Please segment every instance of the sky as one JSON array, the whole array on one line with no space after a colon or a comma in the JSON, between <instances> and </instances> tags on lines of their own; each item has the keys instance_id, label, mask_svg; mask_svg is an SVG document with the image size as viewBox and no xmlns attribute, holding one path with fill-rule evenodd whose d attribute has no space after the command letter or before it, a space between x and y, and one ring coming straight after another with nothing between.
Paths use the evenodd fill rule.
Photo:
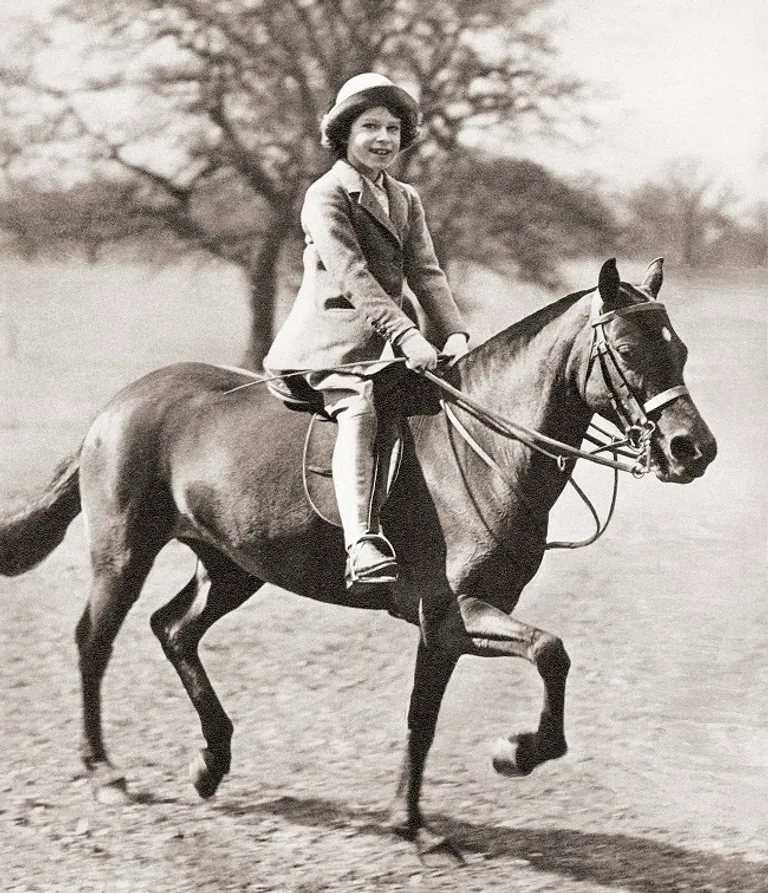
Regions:
<instances>
[{"instance_id":1,"label":"sky","mask_svg":"<svg viewBox=\"0 0 768 893\"><path fill-rule=\"evenodd\" d=\"M561 146L548 139L524 148L523 153L564 174L589 174L618 185L634 185L657 176L666 160L693 156L701 159L706 173L720 181L732 183L746 200L768 199L768 160L760 167L758 159L768 151L768 0L554 0L552 12L559 25L552 33L563 70L579 76L602 95L588 106L599 126L593 131L576 134L573 142ZM14 18L47 10L54 0L0 0L0 31Z\"/></svg>"},{"instance_id":2,"label":"sky","mask_svg":"<svg viewBox=\"0 0 768 893\"><path fill-rule=\"evenodd\" d=\"M695 155L715 177L730 180L746 197L768 199L768 158L760 170L759 159L768 152L768 2L764 0L557 0L553 7L563 24L554 34L565 67L605 92L606 98L590 107L601 126L572 148L541 147L541 151L566 172L594 171L607 179L636 182L651 178L668 159Z\"/></svg>"}]
</instances>

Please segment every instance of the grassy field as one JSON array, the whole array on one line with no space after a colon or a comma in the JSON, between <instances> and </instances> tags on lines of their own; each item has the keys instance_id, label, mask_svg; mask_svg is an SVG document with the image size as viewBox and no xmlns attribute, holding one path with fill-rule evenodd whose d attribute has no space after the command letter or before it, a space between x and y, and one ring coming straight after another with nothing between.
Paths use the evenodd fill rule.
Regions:
<instances>
[{"instance_id":1,"label":"grassy field","mask_svg":"<svg viewBox=\"0 0 768 893\"><path fill-rule=\"evenodd\" d=\"M183 691L147 627L148 615L184 584L192 562L183 547L170 547L161 557L118 642L106 686L106 735L142 801L122 811L93 806L77 763L78 683L72 632L85 598L88 578L80 521L74 523L62 547L36 571L14 580L0 579L3 760L0 859L2 889L24 891L220 891L480 890L665 893L669 891L762 891L768 888L768 646L766 417L768 282L764 273L722 270L694 275L670 269L661 296L690 352L687 380L694 398L719 441L719 457L703 479L687 487L623 480L615 520L599 544L576 553L551 553L520 603L519 617L562 635L573 661L567 716L570 755L517 783L494 776L487 741L534 723L541 701L540 681L526 664L464 658L449 690L426 780L424 811L457 838L470 863L459 873L428 869L378 830L395 781L415 643L413 630L388 618L322 606L272 590L216 625L204 642L203 657L236 724L234 772L213 802L198 804L184 777L187 755L198 744L196 722ZM241 279L229 270L179 267L154 272L136 265L27 264L0 259L0 506L9 506L46 480L54 464L80 440L97 409L123 385L152 368L183 358L235 364L243 350L247 320ZM477 341L541 305L545 294L477 274L459 285ZM554 510L553 537L578 537L590 532L583 510L566 500ZM594 285L600 262L584 262L569 271L569 291ZM611 480L582 470L581 478L605 505ZM645 264L620 262L623 279L639 279Z\"/></svg>"}]
</instances>

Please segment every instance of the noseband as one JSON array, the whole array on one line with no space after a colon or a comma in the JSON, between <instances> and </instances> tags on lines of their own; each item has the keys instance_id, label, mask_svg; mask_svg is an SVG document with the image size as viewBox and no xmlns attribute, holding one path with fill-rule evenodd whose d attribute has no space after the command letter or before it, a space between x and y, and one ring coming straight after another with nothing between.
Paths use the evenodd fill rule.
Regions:
<instances>
[{"instance_id":1,"label":"noseband","mask_svg":"<svg viewBox=\"0 0 768 893\"><path fill-rule=\"evenodd\" d=\"M641 475L649 471L651 462L651 442L656 426L648 414L661 409L678 398L690 394L686 385L673 386L655 395L643 403L638 398L628 381L618 361L616 351L606 336L605 325L616 318L622 318L639 313L655 311L666 312L665 305L654 300L646 301L603 313L599 291L595 291L592 303L590 323L593 330L593 338L584 383L584 392L595 361L599 362L603 378L611 404L629 443L639 454L635 474Z\"/></svg>"}]
</instances>

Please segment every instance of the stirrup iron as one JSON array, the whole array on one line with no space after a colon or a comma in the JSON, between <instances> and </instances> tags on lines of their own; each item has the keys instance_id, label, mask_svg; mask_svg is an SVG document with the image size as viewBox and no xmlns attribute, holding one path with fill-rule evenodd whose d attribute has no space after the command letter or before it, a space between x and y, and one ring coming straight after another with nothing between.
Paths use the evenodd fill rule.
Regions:
<instances>
[{"instance_id":1,"label":"stirrup iron","mask_svg":"<svg viewBox=\"0 0 768 893\"><path fill-rule=\"evenodd\" d=\"M392 583L396 581L398 577L397 561L395 551L388 539L382 534L369 533L362 536L349 547L345 575L345 582L348 588L357 584L375 585ZM363 569L356 567L355 559L361 545L371 543L377 548L382 555L381 559Z\"/></svg>"}]
</instances>

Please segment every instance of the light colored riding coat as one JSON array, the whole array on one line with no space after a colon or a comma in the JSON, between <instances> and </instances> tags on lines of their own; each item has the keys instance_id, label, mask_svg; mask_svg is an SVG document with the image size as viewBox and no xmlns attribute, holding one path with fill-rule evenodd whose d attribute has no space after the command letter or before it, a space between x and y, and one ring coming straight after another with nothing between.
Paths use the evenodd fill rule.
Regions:
<instances>
[{"instance_id":1,"label":"light colored riding coat","mask_svg":"<svg viewBox=\"0 0 768 893\"><path fill-rule=\"evenodd\" d=\"M395 344L414 323L403 310L403 282L410 287L441 338L466 329L434 250L420 198L414 188L384 173L384 183L389 199L389 217L377 200L367 180L346 160L340 160L308 189L300 217L306 239L303 279L292 310L277 335L263 365L272 370L327 369L342 364L379 359L386 344Z\"/></svg>"}]
</instances>

